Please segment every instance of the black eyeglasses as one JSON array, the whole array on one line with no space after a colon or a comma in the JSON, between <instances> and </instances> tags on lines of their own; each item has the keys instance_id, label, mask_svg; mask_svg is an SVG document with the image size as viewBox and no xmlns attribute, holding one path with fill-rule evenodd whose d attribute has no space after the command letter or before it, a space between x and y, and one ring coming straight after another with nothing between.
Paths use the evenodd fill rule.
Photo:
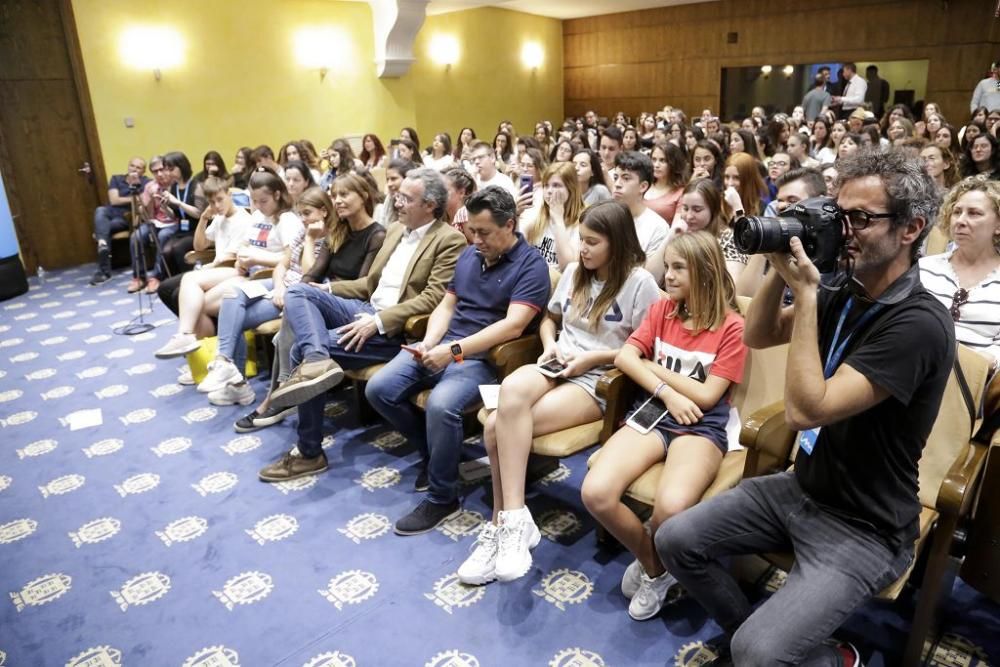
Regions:
<instances>
[{"instance_id":1,"label":"black eyeglasses","mask_svg":"<svg viewBox=\"0 0 1000 667\"><path fill-rule=\"evenodd\" d=\"M894 213L870 213L861 209L853 209L851 210L843 210L842 212L853 230L863 230L870 226L872 222L881 219L895 219L898 215Z\"/></svg>"},{"instance_id":2,"label":"black eyeglasses","mask_svg":"<svg viewBox=\"0 0 1000 667\"><path fill-rule=\"evenodd\" d=\"M955 322L959 321L961 316L960 307L968 303L969 293L966 289L960 287L954 294L952 298L952 303L949 310Z\"/></svg>"}]
</instances>

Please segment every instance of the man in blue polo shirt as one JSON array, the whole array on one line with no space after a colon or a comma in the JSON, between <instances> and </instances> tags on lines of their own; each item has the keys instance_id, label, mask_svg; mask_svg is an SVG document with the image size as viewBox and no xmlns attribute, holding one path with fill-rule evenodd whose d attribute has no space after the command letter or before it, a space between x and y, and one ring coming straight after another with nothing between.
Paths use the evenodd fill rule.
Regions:
<instances>
[{"instance_id":1,"label":"man in blue polo shirt","mask_svg":"<svg viewBox=\"0 0 1000 667\"><path fill-rule=\"evenodd\" d=\"M537 329L549 296L550 282L547 264L516 230L516 205L512 195L500 187L490 186L473 194L466 205L470 217L465 227L473 242L458 258L454 276L443 299L430 316L424 340L416 345L413 352L403 350L368 382L365 393L370 405L422 452L424 471L417 475L416 491L428 490L428 497L395 524L395 533L405 536L427 532L459 512L458 489L458 467L463 439L462 414L479 400L479 385L497 383L496 373L487 360L490 348ZM409 398L425 389L432 389L425 413L411 404Z\"/></svg>"},{"instance_id":2,"label":"man in blue polo shirt","mask_svg":"<svg viewBox=\"0 0 1000 667\"><path fill-rule=\"evenodd\" d=\"M111 279L111 237L114 232L129 230L129 223L124 216L131 211L131 195L141 193L150 179L145 176L146 163L143 158L136 156L129 160L127 173L113 175L108 186L108 195L109 205L98 206L94 215L94 237L97 243L98 268L89 285L99 285Z\"/></svg>"}]
</instances>

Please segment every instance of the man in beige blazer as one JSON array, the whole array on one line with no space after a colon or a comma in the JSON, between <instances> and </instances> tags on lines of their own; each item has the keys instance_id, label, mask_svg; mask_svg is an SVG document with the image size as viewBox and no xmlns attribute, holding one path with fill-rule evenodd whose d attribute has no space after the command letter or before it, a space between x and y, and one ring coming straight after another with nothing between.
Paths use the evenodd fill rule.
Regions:
<instances>
[{"instance_id":1,"label":"man in beige blazer","mask_svg":"<svg viewBox=\"0 0 1000 667\"><path fill-rule=\"evenodd\" d=\"M325 470L328 462L322 449L324 393L343 379L343 368L360 368L387 361L399 354L405 323L411 316L430 313L444 297L445 289L452 278L458 256L466 246L466 237L441 220L448 197L445 183L438 171L424 168L411 171L401 185L395 198L408 205L400 207L399 222L391 226L366 278L331 283L331 294L313 285L295 284L285 294L284 320L296 337L290 358L296 366L288 380L272 394L271 405L277 410L298 404L299 414L297 453L290 452L260 471L260 479L269 482L285 481Z\"/></svg>"}]
</instances>

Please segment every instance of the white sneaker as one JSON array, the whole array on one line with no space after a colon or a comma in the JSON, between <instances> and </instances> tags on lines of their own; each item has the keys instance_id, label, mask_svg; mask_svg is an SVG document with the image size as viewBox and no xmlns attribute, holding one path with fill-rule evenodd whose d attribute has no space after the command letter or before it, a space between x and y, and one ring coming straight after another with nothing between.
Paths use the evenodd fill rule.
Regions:
<instances>
[{"instance_id":1,"label":"white sneaker","mask_svg":"<svg viewBox=\"0 0 1000 667\"><path fill-rule=\"evenodd\" d=\"M496 579L495 567L497 555L497 541L498 527L489 520L481 528L471 554L459 568L457 572L460 581L465 584L472 585L480 585L488 583Z\"/></svg>"},{"instance_id":2,"label":"white sneaker","mask_svg":"<svg viewBox=\"0 0 1000 667\"><path fill-rule=\"evenodd\" d=\"M206 376L198 386L197 391L204 393L209 393L214 392L222 388L228 384L236 384L244 381L243 376L232 362L224 359L216 359L208 364L208 372Z\"/></svg>"},{"instance_id":3,"label":"white sneaker","mask_svg":"<svg viewBox=\"0 0 1000 667\"><path fill-rule=\"evenodd\" d=\"M527 507L517 510L500 512L500 524L499 543L496 561L496 577L502 581L512 581L526 574L531 567L532 561L530 550L536 547L540 541L541 535Z\"/></svg>"},{"instance_id":4,"label":"white sneaker","mask_svg":"<svg viewBox=\"0 0 1000 667\"><path fill-rule=\"evenodd\" d=\"M228 384L219 389L208 394L208 399L211 404L219 406L225 406L237 404L245 406L255 402L255 392L246 381L239 384Z\"/></svg>"},{"instance_id":5,"label":"white sneaker","mask_svg":"<svg viewBox=\"0 0 1000 667\"><path fill-rule=\"evenodd\" d=\"M200 348L200 343L193 333L179 333L172 336L167 343L155 352L156 357L162 359L168 359L183 356Z\"/></svg>"},{"instance_id":6,"label":"white sneaker","mask_svg":"<svg viewBox=\"0 0 1000 667\"><path fill-rule=\"evenodd\" d=\"M650 578L644 571L640 571L640 585L629 605L628 613L635 620L641 621L649 619L657 615L663 606L669 588L678 582L668 571L655 578Z\"/></svg>"},{"instance_id":7,"label":"white sneaker","mask_svg":"<svg viewBox=\"0 0 1000 667\"><path fill-rule=\"evenodd\" d=\"M628 599L632 599L640 587L642 570L641 565L637 558L627 567L624 573L621 584L621 589L624 596Z\"/></svg>"},{"instance_id":8,"label":"white sneaker","mask_svg":"<svg viewBox=\"0 0 1000 667\"><path fill-rule=\"evenodd\" d=\"M186 366L180 369L180 373L177 379L177 383L184 386L191 386L196 384L190 367Z\"/></svg>"}]
</instances>

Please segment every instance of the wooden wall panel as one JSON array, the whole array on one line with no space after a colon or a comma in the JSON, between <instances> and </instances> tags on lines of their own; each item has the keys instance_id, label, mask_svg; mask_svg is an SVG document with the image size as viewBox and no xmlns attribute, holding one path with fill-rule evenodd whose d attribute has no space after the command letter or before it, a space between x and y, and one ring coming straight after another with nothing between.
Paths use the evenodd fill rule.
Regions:
<instances>
[{"instance_id":1,"label":"wooden wall panel","mask_svg":"<svg viewBox=\"0 0 1000 667\"><path fill-rule=\"evenodd\" d=\"M604 116L622 110L631 115L671 104L695 115L706 107L718 110L722 67L795 64L817 62L929 59L927 98L939 102L948 117L964 123L971 93L990 61L1000 56L1000 20L993 19L993 0L830 0L805 7L800 0L723 0L564 21L565 113L577 115L592 107ZM726 44L727 32L739 32L738 44Z\"/></svg>"}]
</instances>

